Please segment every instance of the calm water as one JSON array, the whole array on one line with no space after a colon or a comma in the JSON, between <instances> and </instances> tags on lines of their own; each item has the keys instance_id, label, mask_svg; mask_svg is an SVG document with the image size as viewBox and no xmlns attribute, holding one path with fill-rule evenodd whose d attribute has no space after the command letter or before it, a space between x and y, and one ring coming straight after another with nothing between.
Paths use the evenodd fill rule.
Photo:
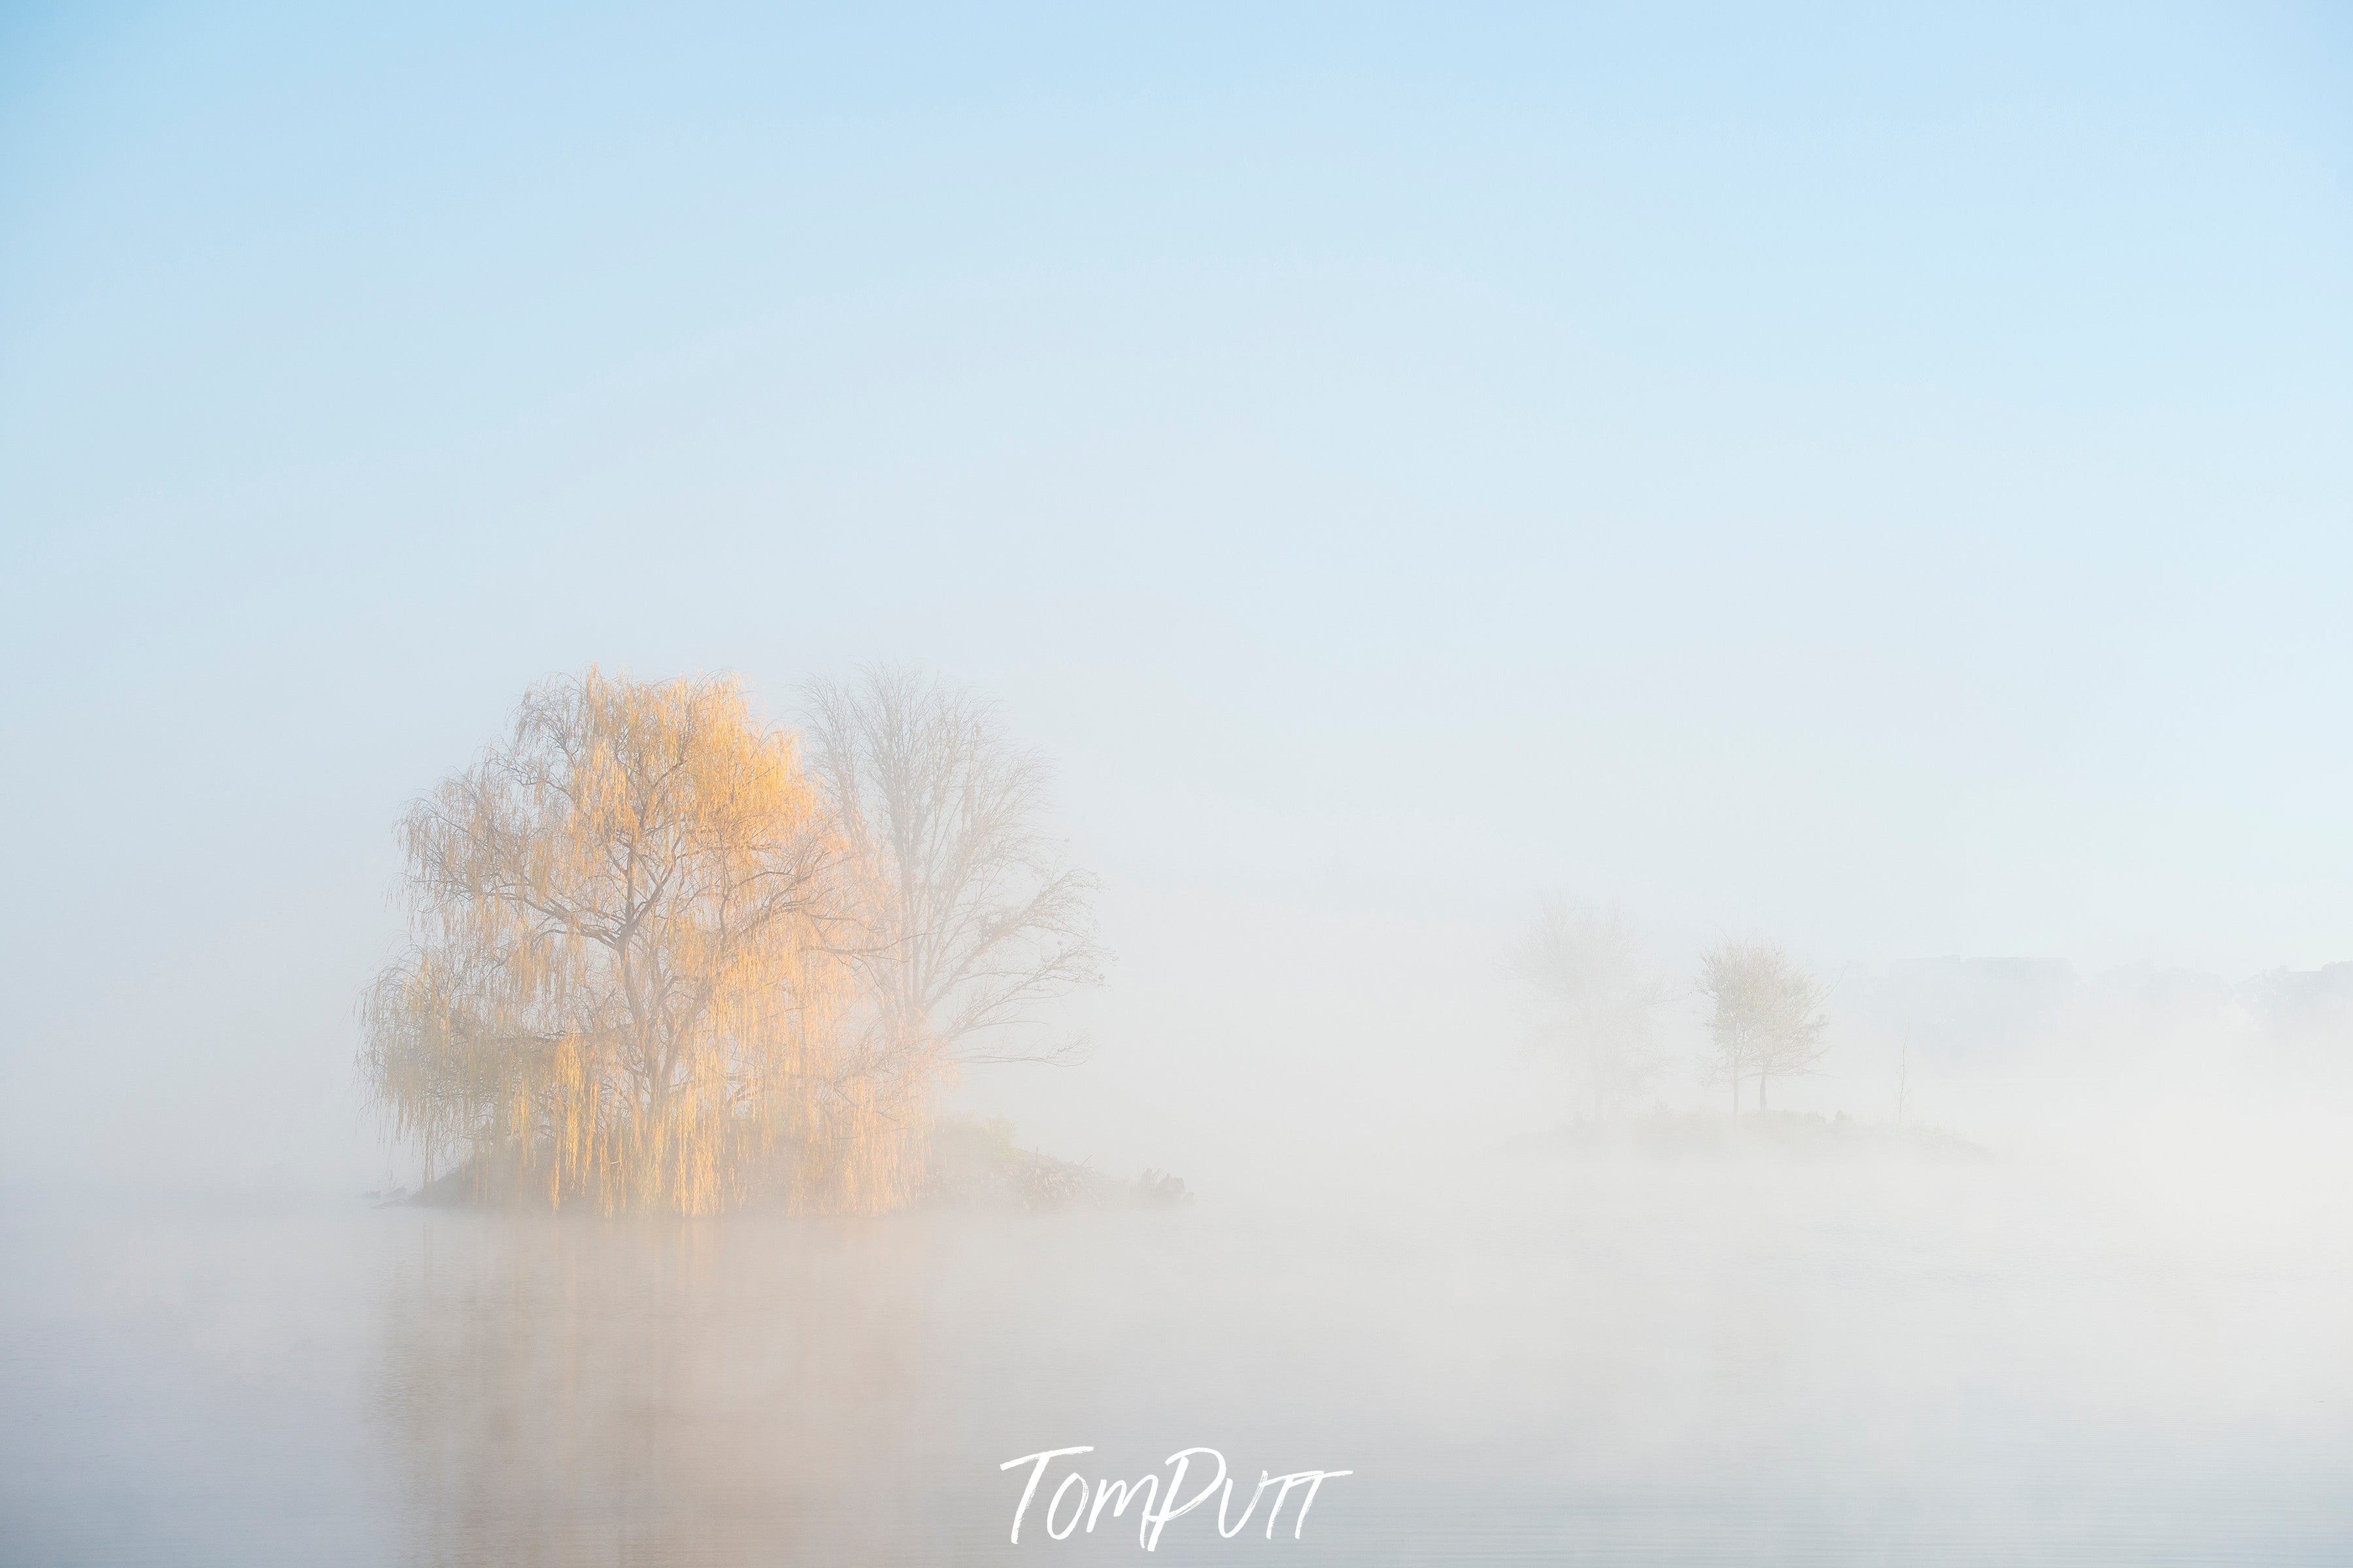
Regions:
<instances>
[{"instance_id":1,"label":"calm water","mask_svg":"<svg viewBox=\"0 0 2353 1568\"><path fill-rule=\"evenodd\" d=\"M2353 1333L2343 1190L2147 1194L2051 1170L1979 1167L1557 1165L1480 1168L1462 1182L1490 1196L1236 1203L1143 1214L625 1225L322 1204L311 1206L50 1205L8 1218L0 1510L6 1561L29 1563L954 1564L987 1563L2338 1563L2353 1561ZM1176 1519L1147 1559L1130 1523L1050 1542L1035 1503L1018 1547L1006 1541L1021 1480L1001 1460L1076 1444L1097 1450L1047 1472L1141 1477L1179 1447L1212 1445L1252 1484L1261 1470L1353 1469L1324 1486L1303 1535L1218 1537L1205 1511Z\"/></svg>"}]
</instances>

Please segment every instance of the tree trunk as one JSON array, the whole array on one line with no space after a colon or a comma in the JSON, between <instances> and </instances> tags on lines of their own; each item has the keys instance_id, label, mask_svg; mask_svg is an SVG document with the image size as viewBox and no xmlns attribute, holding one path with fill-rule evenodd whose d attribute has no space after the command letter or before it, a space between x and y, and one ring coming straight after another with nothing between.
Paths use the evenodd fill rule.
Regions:
<instances>
[{"instance_id":1,"label":"tree trunk","mask_svg":"<svg viewBox=\"0 0 2353 1568\"><path fill-rule=\"evenodd\" d=\"M1759 1081L1759 1110L1760 1115L1768 1109L1767 1095L1767 1089L1769 1079L1769 1072L1760 1071Z\"/></svg>"}]
</instances>

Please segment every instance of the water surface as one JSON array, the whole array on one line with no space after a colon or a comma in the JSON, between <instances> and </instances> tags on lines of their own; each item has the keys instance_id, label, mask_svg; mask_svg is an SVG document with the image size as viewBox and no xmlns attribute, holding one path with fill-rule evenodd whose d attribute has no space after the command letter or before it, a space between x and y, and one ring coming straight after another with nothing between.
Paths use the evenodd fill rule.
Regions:
<instances>
[{"instance_id":1,"label":"water surface","mask_svg":"<svg viewBox=\"0 0 2353 1568\"><path fill-rule=\"evenodd\" d=\"M300 1203L47 1203L8 1219L0 1480L7 1561L29 1563L957 1564L1061 1561L1682 1563L2324 1563L2353 1560L2353 1343L2342 1208L2329 1193L2256 1194L2206 1210L2044 1166L1526 1161L1367 1196L1207 1201L1172 1211L659 1223ZM1303 1531L1219 1539L1205 1511L1175 1520L1148 1560L1130 1521L1050 1542L1036 1511L1011 1545L1015 1456L1084 1444L1096 1450L1047 1472L1140 1478L1181 1447L1219 1447L1249 1489L1262 1470L1333 1469Z\"/></svg>"}]
</instances>

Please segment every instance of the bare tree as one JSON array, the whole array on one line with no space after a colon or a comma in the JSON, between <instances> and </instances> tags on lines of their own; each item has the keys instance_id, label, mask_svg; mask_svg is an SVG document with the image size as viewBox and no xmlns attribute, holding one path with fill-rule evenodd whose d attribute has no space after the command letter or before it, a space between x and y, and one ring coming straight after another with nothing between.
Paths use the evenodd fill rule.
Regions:
<instances>
[{"instance_id":1,"label":"bare tree","mask_svg":"<svg viewBox=\"0 0 2353 1568\"><path fill-rule=\"evenodd\" d=\"M1025 1047L1013 1036L1018 1027L1043 1022L1047 1003L1100 980L1107 956L1095 939L1092 877L1065 866L1046 830L1050 774L1042 759L1005 738L989 707L972 693L906 667L877 664L849 682L813 681L805 688L803 719L813 764L873 895L857 959L867 979L877 1026L887 1039L966 1063L1065 1058L1078 1053L1076 1042L1044 1050Z\"/></svg>"},{"instance_id":2,"label":"bare tree","mask_svg":"<svg viewBox=\"0 0 2353 1568\"><path fill-rule=\"evenodd\" d=\"M1619 909L1587 909L1546 899L1510 962L1507 971L1521 986L1531 1047L1570 1067L1591 1117L1600 1120L1611 1097L1639 1090L1662 1066L1656 1040L1658 1014L1676 988L1652 969Z\"/></svg>"},{"instance_id":3,"label":"bare tree","mask_svg":"<svg viewBox=\"0 0 2353 1568\"><path fill-rule=\"evenodd\" d=\"M1828 1021L1821 1010L1830 988L1792 963L1779 946L1769 942L1725 941L1703 955L1699 993L1711 1003L1709 1027L1718 1051L1717 1070L1731 1082L1736 1115L1739 1109L1741 1080L1751 1075L1758 1079L1758 1110L1767 1109L1770 1079L1810 1074L1828 1048L1822 1038Z\"/></svg>"},{"instance_id":4,"label":"bare tree","mask_svg":"<svg viewBox=\"0 0 2353 1568\"><path fill-rule=\"evenodd\" d=\"M550 1200L706 1212L739 1202L773 1179L797 1207L875 1210L903 1202L917 1168L923 1064L855 1049L841 1026L855 978L834 952L834 931L860 900L855 871L789 736L759 724L732 679L641 684L591 670L529 692L505 741L412 806L401 826L414 943L367 995L361 1068L395 1129L435 1159L462 1151L478 1173L529 1177Z\"/></svg>"}]
</instances>

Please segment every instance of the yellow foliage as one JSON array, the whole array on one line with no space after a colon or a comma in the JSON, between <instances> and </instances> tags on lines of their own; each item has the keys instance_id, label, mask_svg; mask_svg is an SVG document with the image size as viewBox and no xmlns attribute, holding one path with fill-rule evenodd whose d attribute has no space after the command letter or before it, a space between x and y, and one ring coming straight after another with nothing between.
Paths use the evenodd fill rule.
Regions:
<instances>
[{"instance_id":1,"label":"yellow foliage","mask_svg":"<svg viewBox=\"0 0 2353 1568\"><path fill-rule=\"evenodd\" d=\"M478 1183L538 1192L549 1203L708 1214L765 1196L810 1211L877 1213L907 1202L919 1173L924 1106L935 1073L929 1051L867 1026L852 963L860 875L801 763L795 737L760 723L732 678L638 683L591 670L529 692L505 741L412 806L400 826L414 942L406 960L382 974L365 1002L362 1067L396 1133L421 1143L428 1162L469 1157Z\"/></svg>"}]
</instances>

